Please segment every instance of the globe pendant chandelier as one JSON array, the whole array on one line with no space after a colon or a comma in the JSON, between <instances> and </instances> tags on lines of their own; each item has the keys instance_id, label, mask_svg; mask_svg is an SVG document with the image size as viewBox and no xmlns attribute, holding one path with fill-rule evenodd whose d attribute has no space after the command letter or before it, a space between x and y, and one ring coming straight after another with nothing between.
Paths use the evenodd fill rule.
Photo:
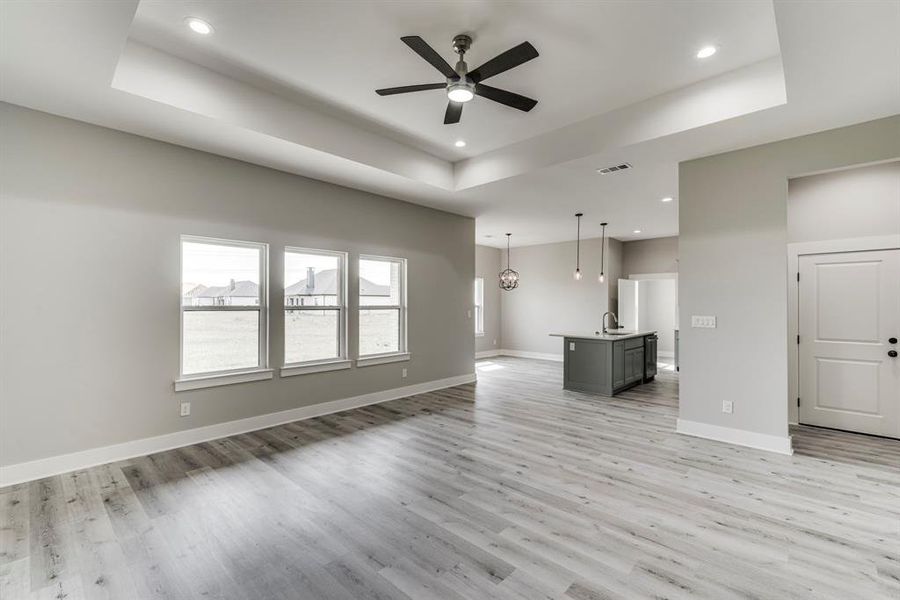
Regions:
<instances>
[{"instance_id":1,"label":"globe pendant chandelier","mask_svg":"<svg viewBox=\"0 0 900 600\"><path fill-rule=\"evenodd\" d=\"M499 287L504 290L509 291L516 289L519 284L519 274L517 271L510 269L510 239L511 233L507 233L507 268L499 273Z\"/></svg>"}]
</instances>

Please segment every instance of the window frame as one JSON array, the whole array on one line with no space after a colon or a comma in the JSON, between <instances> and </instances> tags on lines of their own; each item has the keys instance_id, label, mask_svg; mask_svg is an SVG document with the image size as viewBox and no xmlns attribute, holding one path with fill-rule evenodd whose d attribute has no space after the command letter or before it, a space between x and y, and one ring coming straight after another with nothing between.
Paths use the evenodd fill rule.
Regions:
<instances>
[{"instance_id":1,"label":"window frame","mask_svg":"<svg viewBox=\"0 0 900 600\"><path fill-rule=\"evenodd\" d=\"M475 322L475 337L482 337L485 335L484 326L484 277L476 275L474 285L474 300Z\"/></svg>"},{"instance_id":2,"label":"window frame","mask_svg":"<svg viewBox=\"0 0 900 600\"><path fill-rule=\"evenodd\" d=\"M348 269L349 257L348 252L292 246L285 246L283 250L284 255L290 252L304 254L333 257L338 258L338 267L340 275L340 283L338 287L338 302L336 306L286 306L285 301L285 292L287 285L287 281L283 281L281 293L282 306L283 312L304 310L317 311L325 310L338 312L338 337L339 357L287 363L286 359L287 351L287 342L286 325L283 325L283 350L281 376L288 376L350 368L351 362L348 357L348 313L347 309L348 287ZM282 264L287 264L285 259Z\"/></svg>"},{"instance_id":3,"label":"window frame","mask_svg":"<svg viewBox=\"0 0 900 600\"><path fill-rule=\"evenodd\" d=\"M272 370L268 368L269 309L268 292L269 243L255 242L184 234L179 237L179 354L178 377L175 383L175 390L179 391L272 378ZM180 288L183 283L184 253L185 242L221 246L227 246L259 250L259 304L247 306L220 306L216 305L192 307L186 307L183 303L183 292ZM184 366L184 312L213 312L250 311L258 311L258 330L257 366L185 374L183 370Z\"/></svg>"},{"instance_id":4,"label":"window frame","mask_svg":"<svg viewBox=\"0 0 900 600\"><path fill-rule=\"evenodd\" d=\"M399 310L398 351L364 355L360 354L360 329L357 324L357 357L356 362L357 366L367 366L409 360L410 356L408 348L407 271L407 258L360 254L357 259L357 291L356 295L357 323L362 310ZM359 289L359 280L361 279L360 264L365 260L388 262L398 264L400 271L398 281L398 305L362 305Z\"/></svg>"}]
</instances>

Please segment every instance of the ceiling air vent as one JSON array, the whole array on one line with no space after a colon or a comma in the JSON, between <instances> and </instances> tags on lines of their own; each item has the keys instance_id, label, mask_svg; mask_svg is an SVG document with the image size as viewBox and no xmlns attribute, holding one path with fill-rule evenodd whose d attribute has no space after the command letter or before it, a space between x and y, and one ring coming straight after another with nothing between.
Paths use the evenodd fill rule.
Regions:
<instances>
[{"instance_id":1,"label":"ceiling air vent","mask_svg":"<svg viewBox=\"0 0 900 600\"><path fill-rule=\"evenodd\" d=\"M618 171L627 170L633 167L628 163L623 163L621 164L604 168L598 168L597 172L601 174L610 174Z\"/></svg>"}]
</instances>

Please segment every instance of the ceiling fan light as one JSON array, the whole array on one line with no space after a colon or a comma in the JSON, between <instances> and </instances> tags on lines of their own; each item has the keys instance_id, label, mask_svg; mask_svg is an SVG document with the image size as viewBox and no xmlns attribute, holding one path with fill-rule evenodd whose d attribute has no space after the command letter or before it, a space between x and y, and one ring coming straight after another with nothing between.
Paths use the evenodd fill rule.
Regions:
<instances>
[{"instance_id":1,"label":"ceiling fan light","mask_svg":"<svg viewBox=\"0 0 900 600\"><path fill-rule=\"evenodd\" d=\"M470 101L474 98L474 90L472 85L464 82L457 82L448 86L447 90L447 94L450 101L462 103Z\"/></svg>"}]
</instances>

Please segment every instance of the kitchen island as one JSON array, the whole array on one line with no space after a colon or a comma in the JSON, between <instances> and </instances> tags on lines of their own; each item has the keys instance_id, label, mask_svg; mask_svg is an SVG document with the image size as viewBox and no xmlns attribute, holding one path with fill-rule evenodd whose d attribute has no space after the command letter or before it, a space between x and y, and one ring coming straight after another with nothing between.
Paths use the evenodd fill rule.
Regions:
<instances>
[{"instance_id":1,"label":"kitchen island","mask_svg":"<svg viewBox=\"0 0 900 600\"><path fill-rule=\"evenodd\" d=\"M612 396L626 389L652 380L656 376L657 353L657 340L656 331L645 331L625 332L553 333L549 335L564 338L564 389L593 392L608 396Z\"/></svg>"}]
</instances>

